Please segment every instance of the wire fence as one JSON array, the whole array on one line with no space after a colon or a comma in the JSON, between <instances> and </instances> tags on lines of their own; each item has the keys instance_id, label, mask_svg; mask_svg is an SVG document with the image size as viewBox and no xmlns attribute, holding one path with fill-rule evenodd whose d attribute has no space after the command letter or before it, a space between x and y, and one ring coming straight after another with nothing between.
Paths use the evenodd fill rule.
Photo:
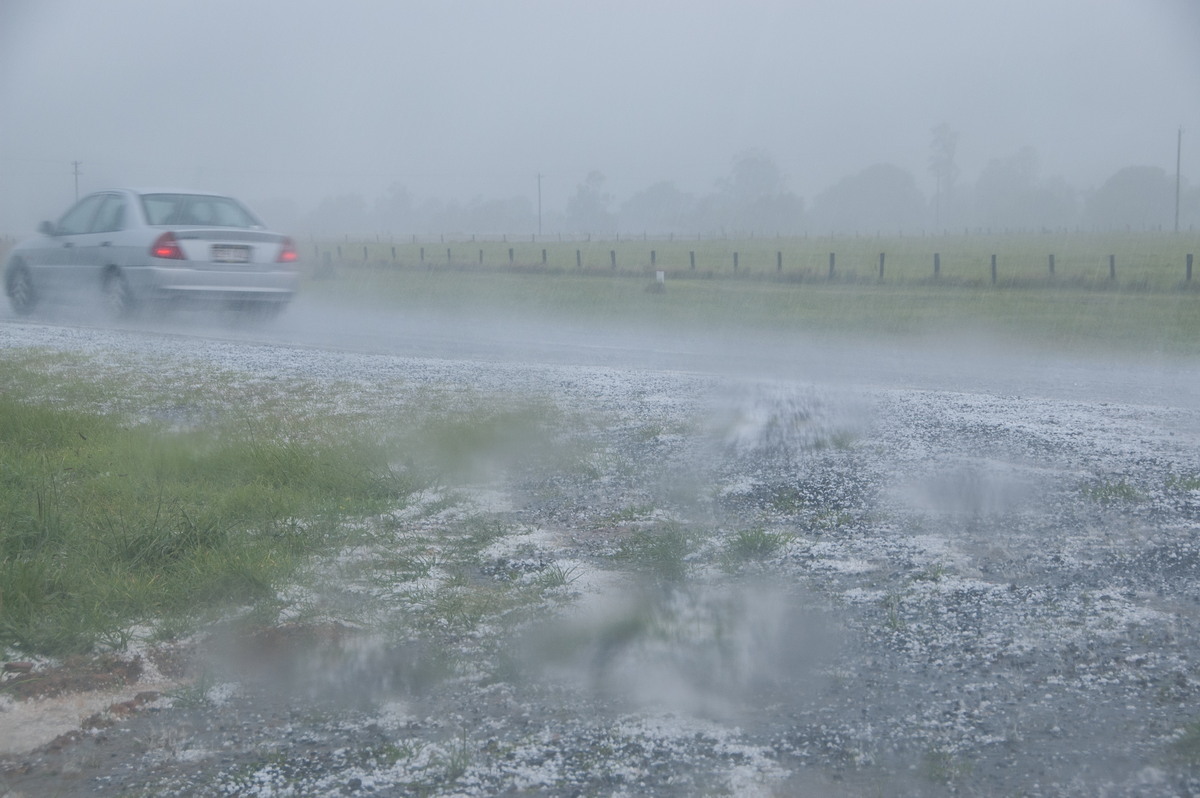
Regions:
<instances>
[{"instance_id":1,"label":"wire fence","mask_svg":"<svg viewBox=\"0 0 1200 798\"><path fill-rule=\"evenodd\" d=\"M319 271L358 267L466 271L489 271L653 277L660 279L732 278L811 283L908 283L1010 287L1037 286L1081 286L1106 289L1171 290L1193 286L1194 252L1200 250L1200 236L1158 233L1126 234L1067 233L1052 235L970 235L931 237L777 237L716 238L583 236L579 237L439 236L431 240L417 236L388 240L381 236L366 240L311 241L304 257Z\"/></svg>"}]
</instances>

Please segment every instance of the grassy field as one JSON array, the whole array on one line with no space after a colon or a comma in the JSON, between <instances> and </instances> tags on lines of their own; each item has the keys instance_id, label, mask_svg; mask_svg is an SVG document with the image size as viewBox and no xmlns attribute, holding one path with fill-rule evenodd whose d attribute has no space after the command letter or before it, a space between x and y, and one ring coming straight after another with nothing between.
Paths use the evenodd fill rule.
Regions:
<instances>
[{"instance_id":1,"label":"grassy field","mask_svg":"<svg viewBox=\"0 0 1200 798\"><path fill-rule=\"evenodd\" d=\"M234 388L220 375L211 375L213 384L169 401L194 402L196 417L182 429L177 418L131 422L126 414L111 412L113 396L137 397L139 391L126 383L86 377L85 359L10 351L0 363L0 649L15 648L27 654L64 655L104 647L122 648L133 625L145 624L161 637L183 629L211 610L270 605L276 590L309 555L345 538L344 520L379 508L400 506L415 486L391 467L391 451L347 425L245 403L241 412L219 405ZM142 395L139 401L153 407L167 396Z\"/></svg>"},{"instance_id":2,"label":"grassy field","mask_svg":"<svg viewBox=\"0 0 1200 798\"><path fill-rule=\"evenodd\" d=\"M303 570L317 558L360 545L372 534L362 520L405 510L416 495L471 479L518 456L524 464L555 457L546 467L556 471L584 467L570 450L529 445L576 427L553 408L530 401L513 405L455 389L449 398L438 388L416 389L407 401L396 401L393 385L381 387L382 407L374 407L360 385L314 384L299 377L257 382L207 365L179 369L159 363L122 362L114 367L83 355L7 349L0 361L0 652L12 657L63 656L173 640L213 622L232 619L251 628L276 622L283 591L303 580ZM390 550L388 569L416 574L432 566L428 545L417 541L411 551Z\"/></svg>"},{"instance_id":3,"label":"grassy field","mask_svg":"<svg viewBox=\"0 0 1200 798\"><path fill-rule=\"evenodd\" d=\"M1200 275L1185 281L1186 254L1200 245L1193 237L1143 234L1126 236L1058 236L776 240L556 243L314 243L308 258L311 291L350 304L366 302L403 311L417 308L455 313L507 311L530 318L569 320L603 325L660 325L706 329L877 336L956 336L969 331L1023 344L1067 350L1191 353L1200 339ZM932 250L938 248L941 274L933 278ZM827 275L830 251L837 252L833 279ZM997 253L997 282L991 281L991 253ZM879 252L885 252L883 279L879 275ZM1055 274L1049 275L1050 252L1055 253ZM618 267L604 266L616 250ZM691 251L696 253L697 269L689 268ZM656 284L656 271L664 271L664 284ZM734 251L739 253L737 272L732 268ZM1110 277L1109 253L1117 274Z\"/></svg>"},{"instance_id":4,"label":"grassy field","mask_svg":"<svg viewBox=\"0 0 1200 798\"><path fill-rule=\"evenodd\" d=\"M834 255L832 282L880 282L880 254L884 256L882 282L892 284L935 281L961 285L992 285L992 256L996 259L995 285L1009 287L1076 286L1111 289L1172 290L1185 282L1187 255L1200 253L1200 235L1155 233L1048 233L1015 235L828 237L724 239L623 237L603 240L561 241L548 236L498 239L469 236L443 236L433 239L377 236L367 240L313 241L301 252L315 263L365 263L399 268L574 271L639 275L661 270L671 279L729 277L796 282L831 282L830 257ZM1054 256L1053 275L1049 257Z\"/></svg>"}]
</instances>

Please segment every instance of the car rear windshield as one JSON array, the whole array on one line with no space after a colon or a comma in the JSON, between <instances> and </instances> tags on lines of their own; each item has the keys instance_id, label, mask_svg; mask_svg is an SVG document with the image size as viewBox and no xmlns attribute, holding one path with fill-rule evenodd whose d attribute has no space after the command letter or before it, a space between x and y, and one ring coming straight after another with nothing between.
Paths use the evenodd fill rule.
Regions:
<instances>
[{"instance_id":1,"label":"car rear windshield","mask_svg":"<svg viewBox=\"0 0 1200 798\"><path fill-rule=\"evenodd\" d=\"M148 224L158 226L208 226L246 228L262 227L261 222L233 198L219 196L184 194L145 194L140 197Z\"/></svg>"}]
</instances>

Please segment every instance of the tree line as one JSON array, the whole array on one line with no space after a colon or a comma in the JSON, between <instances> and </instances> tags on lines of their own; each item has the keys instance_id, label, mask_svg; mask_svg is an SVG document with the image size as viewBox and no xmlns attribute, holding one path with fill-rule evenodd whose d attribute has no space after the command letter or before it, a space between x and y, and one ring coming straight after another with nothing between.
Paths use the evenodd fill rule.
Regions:
<instances>
[{"instance_id":1,"label":"tree line","mask_svg":"<svg viewBox=\"0 0 1200 798\"><path fill-rule=\"evenodd\" d=\"M620 201L607 190L605 175L596 169L583 177L563 206L540 215L532 199L522 196L468 200L417 199L399 182L370 204L360 195L331 196L297 220L299 228L318 234L349 232L436 233L454 231L489 233L536 231L603 235L649 233L754 235L893 234L1077 230L1174 230L1177 210L1176 177L1159 166L1131 165L1117 170L1098 187L1083 192L1057 177L1043 178L1036 150L1028 146L989 161L972 184L961 182L955 160L956 134L944 124L933 129L929 170L935 186L931 194L924 193L912 172L888 163L873 164L820 191L808 201L791 190L774 157L759 148L742 152L733 159L729 174L715 181L711 192L698 195L681 190L671 181L657 182ZM1180 230L1195 230L1200 223L1200 188L1179 187L1178 215Z\"/></svg>"}]
</instances>

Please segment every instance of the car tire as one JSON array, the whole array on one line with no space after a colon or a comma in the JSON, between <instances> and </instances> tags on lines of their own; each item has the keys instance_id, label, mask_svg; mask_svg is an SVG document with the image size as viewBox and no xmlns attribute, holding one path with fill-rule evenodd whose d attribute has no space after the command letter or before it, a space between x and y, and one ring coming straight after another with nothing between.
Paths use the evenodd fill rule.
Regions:
<instances>
[{"instance_id":1,"label":"car tire","mask_svg":"<svg viewBox=\"0 0 1200 798\"><path fill-rule=\"evenodd\" d=\"M24 265L18 264L10 268L6 276L5 289L14 313L21 316L29 315L35 308L38 300L29 271Z\"/></svg>"},{"instance_id":2,"label":"car tire","mask_svg":"<svg viewBox=\"0 0 1200 798\"><path fill-rule=\"evenodd\" d=\"M116 319L126 318L132 315L136 309L136 301L126 278L118 270L111 270L105 274L102 286L105 306L109 316Z\"/></svg>"}]
</instances>

